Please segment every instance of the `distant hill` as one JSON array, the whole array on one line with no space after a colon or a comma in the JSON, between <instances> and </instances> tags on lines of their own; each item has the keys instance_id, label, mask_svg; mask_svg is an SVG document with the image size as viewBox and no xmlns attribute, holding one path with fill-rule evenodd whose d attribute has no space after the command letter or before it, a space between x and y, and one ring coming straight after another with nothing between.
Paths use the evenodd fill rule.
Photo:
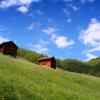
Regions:
<instances>
[{"instance_id":1,"label":"distant hill","mask_svg":"<svg viewBox=\"0 0 100 100\"><path fill-rule=\"evenodd\" d=\"M56 70L54 69L44 68L38 65L32 63L26 60L19 57L15 58L14 58L0 54L0 100L100 100L100 78L95 77L88 75L78 74L70 72L65 71L62 69L57 68Z\"/></svg>"}]
</instances>

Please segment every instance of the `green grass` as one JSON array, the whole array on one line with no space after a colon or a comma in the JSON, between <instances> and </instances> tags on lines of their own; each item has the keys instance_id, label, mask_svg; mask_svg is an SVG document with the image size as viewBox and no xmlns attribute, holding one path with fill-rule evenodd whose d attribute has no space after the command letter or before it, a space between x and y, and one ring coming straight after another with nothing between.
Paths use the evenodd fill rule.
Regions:
<instances>
[{"instance_id":1,"label":"green grass","mask_svg":"<svg viewBox=\"0 0 100 100\"><path fill-rule=\"evenodd\" d=\"M14 58L7 56L1 55L0 53L0 100L100 100L100 78L95 77L87 75L78 74L65 71L58 69L52 69L44 68L40 66L33 64L23 59L18 58Z\"/></svg>"}]
</instances>

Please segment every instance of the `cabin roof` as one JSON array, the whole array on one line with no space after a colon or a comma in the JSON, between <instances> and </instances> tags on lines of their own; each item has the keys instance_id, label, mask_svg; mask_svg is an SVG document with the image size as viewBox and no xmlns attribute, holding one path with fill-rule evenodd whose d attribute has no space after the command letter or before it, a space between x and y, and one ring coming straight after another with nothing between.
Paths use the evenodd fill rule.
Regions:
<instances>
[{"instance_id":1,"label":"cabin roof","mask_svg":"<svg viewBox=\"0 0 100 100\"><path fill-rule=\"evenodd\" d=\"M7 41L9 42L4 42L0 44L0 48L2 48L2 47L7 45L10 44L14 45L18 50L19 47L12 41Z\"/></svg>"},{"instance_id":2,"label":"cabin roof","mask_svg":"<svg viewBox=\"0 0 100 100\"><path fill-rule=\"evenodd\" d=\"M55 58L53 57L42 57L44 58L40 58L39 61L51 60L53 59L55 62Z\"/></svg>"}]
</instances>

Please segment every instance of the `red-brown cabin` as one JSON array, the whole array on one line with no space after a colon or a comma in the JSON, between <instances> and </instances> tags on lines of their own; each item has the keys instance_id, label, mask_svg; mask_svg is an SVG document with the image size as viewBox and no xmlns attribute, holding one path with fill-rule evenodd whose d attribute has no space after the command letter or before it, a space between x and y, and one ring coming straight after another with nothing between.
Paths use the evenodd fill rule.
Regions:
<instances>
[{"instance_id":1,"label":"red-brown cabin","mask_svg":"<svg viewBox=\"0 0 100 100\"><path fill-rule=\"evenodd\" d=\"M45 58L42 58L37 61L39 61L39 65L41 65L47 67L56 69L56 61L54 57L49 57Z\"/></svg>"},{"instance_id":2,"label":"red-brown cabin","mask_svg":"<svg viewBox=\"0 0 100 100\"><path fill-rule=\"evenodd\" d=\"M18 47L14 42L10 41L9 42L5 42L1 44L0 45L0 53L2 53L6 55L10 55L16 57L17 55L17 51Z\"/></svg>"}]
</instances>

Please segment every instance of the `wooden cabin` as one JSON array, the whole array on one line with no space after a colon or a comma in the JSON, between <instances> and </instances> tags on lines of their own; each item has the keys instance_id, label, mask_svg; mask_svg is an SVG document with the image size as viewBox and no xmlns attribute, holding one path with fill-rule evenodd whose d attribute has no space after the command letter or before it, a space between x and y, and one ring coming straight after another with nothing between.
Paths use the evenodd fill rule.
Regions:
<instances>
[{"instance_id":1,"label":"wooden cabin","mask_svg":"<svg viewBox=\"0 0 100 100\"><path fill-rule=\"evenodd\" d=\"M10 55L16 57L17 55L17 51L18 47L14 42L10 41L9 42L5 42L1 44L0 45L0 53L2 53L6 55Z\"/></svg>"},{"instance_id":2,"label":"wooden cabin","mask_svg":"<svg viewBox=\"0 0 100 100\"><path fill-rule=\"evenodd\" d=\"M37 61L39 61L39 65L47 67L56 69L56 61L54 57L48 57L46 58L42 58Z\"/></svg>"}]
</instances>

